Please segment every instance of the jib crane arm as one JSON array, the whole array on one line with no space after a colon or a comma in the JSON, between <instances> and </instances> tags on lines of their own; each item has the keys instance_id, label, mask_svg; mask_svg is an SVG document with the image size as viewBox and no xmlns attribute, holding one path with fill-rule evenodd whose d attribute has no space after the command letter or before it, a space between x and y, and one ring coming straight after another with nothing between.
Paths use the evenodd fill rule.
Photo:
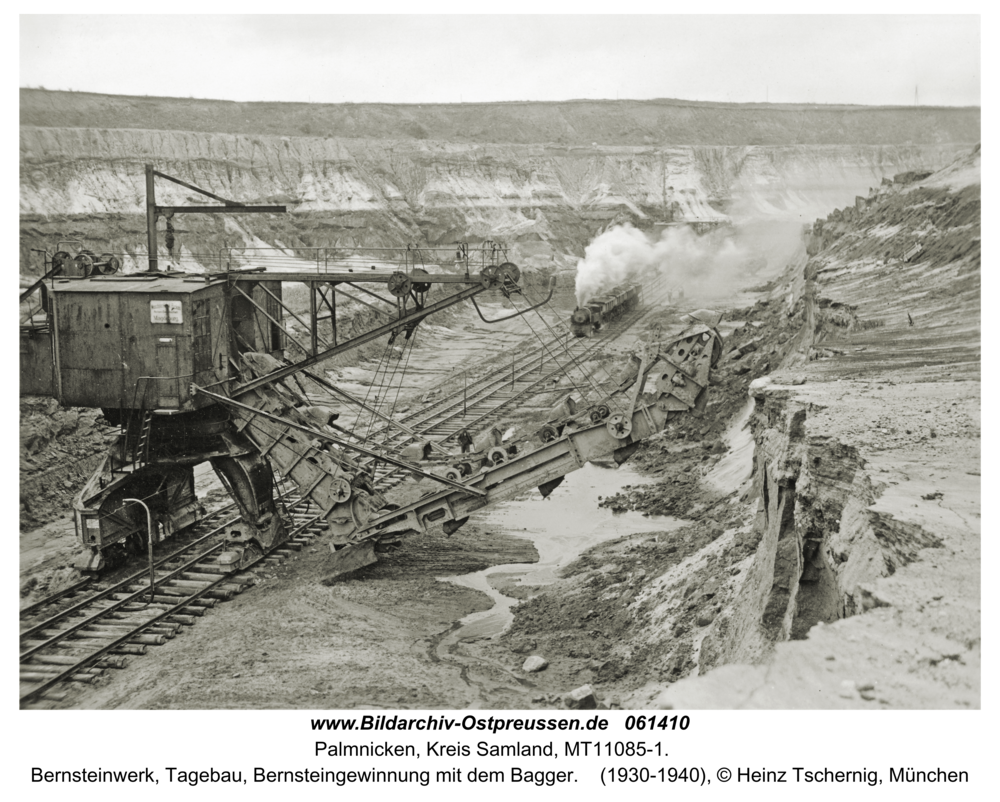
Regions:
<instances>
[{"instance_id":1,"label":"jib crane arm","mask_svg":"<svg viewBox=\"0 0 1000 802\"><path fill-rule=\"evenodd\" d=\"M273 372L250 381L234 389L232 396L237 397L263 386L279 381L327 359L404 328L414 326L425 318L510 280L505 274L488 273L484 270L476 285L460 291L431 305L422 307L356 337ZM555 282L552 278L547 297L537 304L520 311L509 317L523 315L547 303L552 298ZM468 283L470 279L457 276L438 276L443 283ZM287 274L279 274L282 280L290 280ZM323 280L334 280L324 273ZM317 274L310 274L313 281L317 279ZM365 281L376 280L372 277L365 277Z\"/></svg>"},{"instance_id":2,"label":"jib crane arm","mask_svg":"<svg viewBox=\"0 0 1000 802\"><path fill-rule=\"evenodd\" d=\"M148 263L148 272L156 272L158 268L157 237L156 223L161 214L169 218L175 214L184 213L285 213L287 208L283 205L248 205L224 198L187 182L154 169L151 164L145 164L145 171ZM224 206L162 206L157 204L155 192L155 180L156 176L221 202Z\"/></svg>"}]
</instances>

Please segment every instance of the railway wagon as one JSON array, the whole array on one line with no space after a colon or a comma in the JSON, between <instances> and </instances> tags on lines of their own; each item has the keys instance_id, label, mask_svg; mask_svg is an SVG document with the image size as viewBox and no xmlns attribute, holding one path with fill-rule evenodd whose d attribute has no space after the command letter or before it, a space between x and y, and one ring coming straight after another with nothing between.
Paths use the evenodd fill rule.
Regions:
<instances>
[{"instance_id":1,"label":"railway wagon","mask_svg":"<svg viewBox=\"0 0 1000 802\"><path fill-rule=\"evenodd\" d=\"M618 319L635 309L638 304L640 289L637 285L625 287L620 286L612 289L609 293L593 298L584 305L575 309L571 316L571 331L575 337L590 337L604 325Z\"/></svg>"}]
</instances>

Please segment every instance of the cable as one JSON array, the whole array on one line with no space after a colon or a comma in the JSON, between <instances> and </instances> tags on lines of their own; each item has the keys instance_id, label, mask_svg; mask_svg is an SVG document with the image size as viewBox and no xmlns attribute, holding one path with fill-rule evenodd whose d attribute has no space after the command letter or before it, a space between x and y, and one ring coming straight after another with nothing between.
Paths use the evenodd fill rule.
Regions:
<instances>
[{"instance_id":1,"label":"cable","mask_svg":"<svg viewBox=\"0 0 1000 802\"><path fill-rule=\"evenodd\" d=\"M589 375L584 370L581 362L577 362L577 365L587 378L598 397L595 403L601 403L610 400L611 396L614 395L614 390L606 393L601 391L599 387L595 385L593 381L591 381ZM612 375L607 370L602 363L598 362L597 366L607 377L608 381L615 385L618 383ZM564 350L566 350L568 356L573 359L566 344L572 334L571 330L567 325L563 341ZM543 321L548 326L541 312L541 307L536 306L536 310ZM559 341L559 337L557 335L557 342ZM552 331L551 326L548 330Z\"/></svg>"},{"instance_id":2,"label":"cable","mask_svg":"<svg viewBox=\"0 0 1000 802\"><path fill-rule=\"evenodd\" d=\"M599 396L599 400L604 400L601 396L601 391L591 380L589 375L578 358L571 353L568 347L567 340L563 339L562 344L567 356L580 371L594 392ZM560 336L555 333L552 328L542 315L540 307L536 306L534 310L555 339L556 343L560 343Z\"/></svg>"},{"instance_id":3,"label":"cable","mask_svg":"<svg viewBox=\"0 0 1000 802\"><path fill-rule=\"evenodd\" d=\"M377 382L379 372L380 372L383 362L386 358L392 345L387 342L379 361L372 379L366 391L362 404L362 412L359 413L355 421L355 428L360 429L361 427L362 413L367 405L372 389ZM374 412L372 412L371 418L374 419ZM368 424L370 429L371 423ZM374 405L371 406L374 410Z\"/></svg>"},{"instance_id":4,"label":"cable","mask_svg":"<svg viewBox=\"0 0 1000 802\"><path fill-rule=\"evenodd\" d=\"M387 342L383 357L385 361L385 366L382 379L379 384L380 392L390 385L391 379L388 375L389 361L390 363L389 355L392 351L392 344L391 340ZM379 406L379 395L377 394L371 406L372 409L365 435L362 441L365 444L372 432L376 417L375 413ZM393 368L393 377L398 367L398 359ZM377 380L378 373L377 371L375 378ZM365 399L367 403L368 394Z\"/></svg>"},{"instance_id":5,"label":"cable","mask_svg":"<svg viewBox=\"0 0 1000 802\"><path fill-rule=\"evenodd\" d=\"M397 388L395 397L391 408L387 415L390 419L394 415L408 366L409 359L414 349L415 337L411 335L411 338L407 341L406 358ZM390 435L392 429L391 425L386 425L384 430L385 434L381 442L387 446Z\"/></svg>"},{"instance_id":6,"label":"cable","mask_svg":"<svg viewBox=\"0 0 1000 802\"><path fill-rule=\"evenodd\" d=\"M535 336L542 344L546 351L564 374L567 378L575 390L581 394L581 397L586 397L572 377L568 370L563 366L531 325L525 316L525 323ZM512 299L510 299L513 307L519 312L520 311ZM581 371L586 379L590 380L586 375L585 371ZM599 393L595 386L594 390Z\"/></svg>"}]
</instances>

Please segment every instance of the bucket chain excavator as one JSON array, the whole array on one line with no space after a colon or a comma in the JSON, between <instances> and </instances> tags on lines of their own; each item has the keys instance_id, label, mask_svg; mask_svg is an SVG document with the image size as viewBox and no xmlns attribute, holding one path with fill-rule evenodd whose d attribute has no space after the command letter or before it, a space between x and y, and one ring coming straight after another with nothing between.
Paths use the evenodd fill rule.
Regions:
<instances>
[{"instance_id":1,"label":"bucket chain excavator","mask_svg":"<svg viewBox=\"0 0 1000 802\"><path fill-rule=\"evenodd\" d=\"M375 546L379 541L425 531L429 525L441 524L449 535L466 522L473 510L511 499L535 487L546 497L566 476L590 461L612 459L621 465L643 441L662 432L671 419L685 413L701 414L707 405L711 370L721 356L722 342L716 328L720 315L703 311L696 322L671 341L646 344L628 358L614 392L595 405L563 405L576 413L550 420L532 434L479 454L455 454L451 466L438 459L426 467L359 445L322 422L327 412L314 406L290 381L288 375L231 399L196 386L191 389L229 408L237 429L254 443L257 450L319 507L328 526L333 557L330 576L375 562ZM361 454L394 464L443 486L403 506L393 504L373 486L373 469L358 459ZM257 375L279 375L282 365L264 353L243 356ZM480 467L470 474L466 468L471 461Z\"/></svg>"}]
</instances>

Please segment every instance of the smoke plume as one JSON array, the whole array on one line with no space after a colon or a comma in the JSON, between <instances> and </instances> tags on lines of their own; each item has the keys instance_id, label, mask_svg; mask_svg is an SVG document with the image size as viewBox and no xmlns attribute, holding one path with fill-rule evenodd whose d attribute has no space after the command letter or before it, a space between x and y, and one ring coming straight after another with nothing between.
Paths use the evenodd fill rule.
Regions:
<instances>
[{"instance_id":1,"label":"smoke plume","mask_svg":"<svg viewBox=\"0 0 1000 802\"><path fill-rule=\"evenodd\" d=\"M627 223L612 228L596 237L586 248L584 258L578 261L576 279L576 299L579 306L627 281L645 282L662 275L669 287L683 289L687 296L716 297L729 294L735 289L734 282L748 278L760 268L761 264L787 258L794 250L799 239L797 226L780 230L735 232L731 229L699 235L686 226L668 227L656 241Z\"/></svg>"}]
</instances>

